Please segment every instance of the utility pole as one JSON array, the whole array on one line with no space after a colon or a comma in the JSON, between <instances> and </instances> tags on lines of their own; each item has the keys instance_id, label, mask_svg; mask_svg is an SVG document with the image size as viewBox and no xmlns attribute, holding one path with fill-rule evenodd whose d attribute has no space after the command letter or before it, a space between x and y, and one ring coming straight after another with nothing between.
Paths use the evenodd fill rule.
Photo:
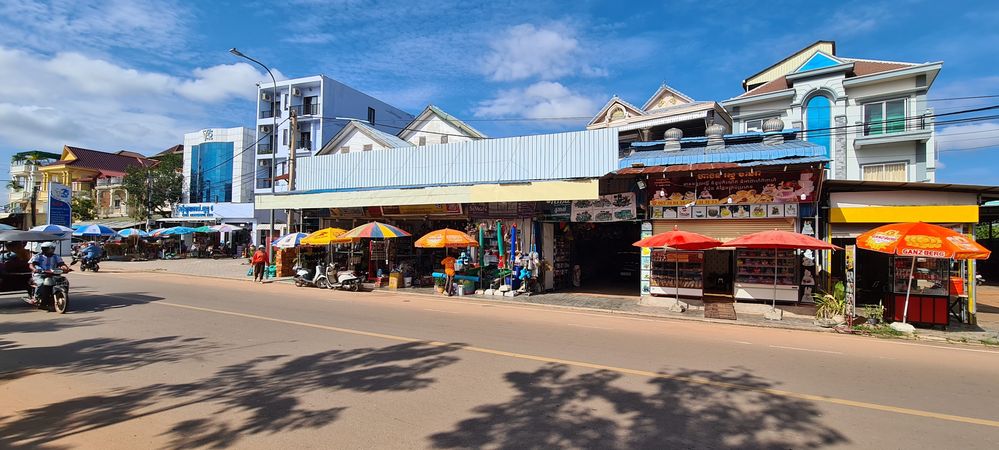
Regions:
<instances>
[{"instance_id":1,"label":"utility pole","mask_svg":"<svg viewBox=\"0 0 999 450\"><path fill-rule=\"evenodd\" d=\"M289 118L290 122L290 128L289 132L290 136L289 156L288 165L288 191L292 193L295 189L296 152L296 138L298 131L297 115L293 106L289 108L290 114ZM290 209L287 216L288 228L290 233L295 231L295 221L294 219L295 211Z\"/></svg>"},{"instance_id":2,"label":"utility pole","mask_svg":"<svg viewBox=\"0 0 999 450\"><path fill-rule=\"evenodd\" d=\"M151 177L152 175L150 167L147 167L146 170L147 194L147 199L146 204L147 208L146 221L146 231L151 231L152 229L152 186Z\"/></svg>"},{"instance_id":3,"label":"utility pole","mask_svg":"<svg viewBox=\"0 0 999 450\"><path fill-rule=\"evenodd\" d=\"M36 226L37 197L38 191L38 185L32 183L32 190L30 203L31 213L31 227ZM30 228L29 226L25 228Z\"/></svg>"}]
</instances>

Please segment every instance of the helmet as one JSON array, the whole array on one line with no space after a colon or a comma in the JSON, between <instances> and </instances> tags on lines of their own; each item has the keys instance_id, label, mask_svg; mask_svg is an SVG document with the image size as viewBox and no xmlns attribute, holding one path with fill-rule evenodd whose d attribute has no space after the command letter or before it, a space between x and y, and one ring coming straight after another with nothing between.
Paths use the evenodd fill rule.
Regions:
<instances>
[{"instance_id":1,"label":"helmet","mask_svg":"<svg viewBox=\"0 0 999 450\"><path fill-rule=\"evenodd\" d=\"M258 245L258 249L262 249L261 250L265 249L265 246L263 245Z\"/></svg>"},{"instance_id":2,"label":"helmet","mask_svg":"<svg viewBox=\"0 0 999 450\"><path fill-rule=\"evenodd\" d=\"M56 245L52 242L45 242L40 245L41 250L42 249L46 249L47 248L51 249L55 249Z\"/></svg>"}]
</instances>

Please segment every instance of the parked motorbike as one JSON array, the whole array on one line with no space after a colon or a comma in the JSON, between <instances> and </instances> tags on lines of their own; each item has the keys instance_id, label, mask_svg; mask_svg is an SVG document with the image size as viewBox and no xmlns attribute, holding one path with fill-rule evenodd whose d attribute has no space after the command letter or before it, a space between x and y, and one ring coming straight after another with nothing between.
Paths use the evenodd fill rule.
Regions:
<instances>
[{"instance_id":1,"label":"parked motorbike","mask_svg":"<svg viewBox=\"0 0 999 450\"><path fill-rule=\"evenodd\" d=\"M343 269L337 264L335 263L330 266L328 275L330 283L329 288L332 289L341 289L356 292L360 290L362 282L361 278L351 270Z\"/></svg>"},{"instance_id":2,"label":"parked motorbike","mask_svg":"<svg viewBox=\"0 0 999 450\"><path fill-rule=\"evenodd\" d=\"M30 295L24 300L28 303L39 308L45 308L52 304L54 311L61 314L65 312L68 306L69 296L69 281L63 276L64 271L56 269L41 274L43 278L42 282L44 286L49 287L48 294L41 294L39 287L32 283Z\"/></svg>"},{"instance_id":3,"label":"parked motorbike","mask_svg":"<svg viewBox=\"0 0 999 450\"><path fill-rule=\"evenodd\" d=\"M293 269L295 273L294 280L296 286L301 287L309 286L324 289L330 288L330 281L327 277L326 273L323 269L323 265L321 263L316 265L314 269L310 270L301 266L297 266Z\"/></svg>"},{"instance_id":4,"label":"parked motorbike","mask_svg":"<svg viewBox=\"0 0 999 450\"><path fill-rule=\"evenodd\" d=\"M97 273L100 269L99 262L100 258L92 258L84 257L79 261L81 261L80 268L81 271L85 271L90 270Z\"/></svg>"},{"instance_id":5,"label":"parked motorbike","mask_svg":"<svg viewBox=\"0 0 999 450\"><path fill-rule=\"evenodd\" d=\"M975 274L975 282L976 286L980 286L985 284L986 281L984 277L980 274Z\"/></svg>"}]
</instances>

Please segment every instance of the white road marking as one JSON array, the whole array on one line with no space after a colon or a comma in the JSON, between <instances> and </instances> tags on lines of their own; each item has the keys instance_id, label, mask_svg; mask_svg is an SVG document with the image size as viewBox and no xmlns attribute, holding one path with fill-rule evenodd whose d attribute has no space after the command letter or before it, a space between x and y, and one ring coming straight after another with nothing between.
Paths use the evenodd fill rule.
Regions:
<instances>
[{"instance_id":1,"label":"white road marking","mask_svg":"<svg viewBox=\"0 0 999 450\"><path fill-rule=\"evenodd\" d=\"M751 342L743 341L732 341L739 344L749 345L753 345L752 344Z\"/></svg>"},{"instance_id":2,"label":"white road marking","mask_svg":"<svg viewBox=\"0 0 999 450\"><path fill-rule=\"evenodd\" d=\"M614 328L607 327L603 327L587 325L569 323L566 325L571 326L597 329L610 330Z\"/></svg>"},{"instance_id":3,"label":"white road marking","mask_svg":"<svg viewBox=\"0 0 999 450\"><path fill-rule=\"evenodd\" d=\"M802 348L783 346L771 345L768 347L774 348L791 350L802 351L822 353L833 354L837 354L842 355L842 352L833 351L819 350Z\"/></svg>"}]
</instances>

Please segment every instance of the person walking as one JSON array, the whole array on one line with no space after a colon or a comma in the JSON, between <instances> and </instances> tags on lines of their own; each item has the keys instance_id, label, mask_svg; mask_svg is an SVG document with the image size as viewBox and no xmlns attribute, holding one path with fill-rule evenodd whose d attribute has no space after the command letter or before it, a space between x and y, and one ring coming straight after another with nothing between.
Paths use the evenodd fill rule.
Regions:
<instances>
[{"instance_id":1,"label":"person walking","mask_svg":"<svg viewBox=\"0 0 999 450\"><path fill-rule=\"evenodd\" d=\"M251 263L253 267L254 281L257 282L263 283L266 267L269 263L269 258L264 245L260 245L256 251L252 256Z\"/></svg>"}]
</instances>

